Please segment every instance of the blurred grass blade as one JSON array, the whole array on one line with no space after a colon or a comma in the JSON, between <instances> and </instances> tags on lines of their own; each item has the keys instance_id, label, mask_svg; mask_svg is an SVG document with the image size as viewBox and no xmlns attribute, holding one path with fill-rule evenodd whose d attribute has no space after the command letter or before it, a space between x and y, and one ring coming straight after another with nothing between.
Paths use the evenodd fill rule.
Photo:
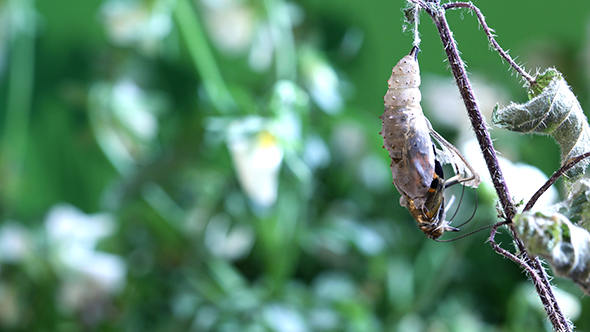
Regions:
<instances>
[{"instance_id":1,"label":"blurred grass blade","mask_svg":"<svg viewBox=\"0 0 590 332\"><path fill-rule=\"evenodd\" d=\"M231 113L238 108L227 87L216 63L204 32L202 28L196 11L189 0L178 0L174 14L177 22L178 27L184 37L187 47L198 72L201 76L202 81L206 91L213 104L220 113L227 114Z\"/></svg>"},{"instance_id":2,"label":"blurred grass blade","mask_svg":"<svg viewBox=\"0 0 590 332\"><path fill-rule=\"evenodd\" d=\"M295 80L297 75L297 62L294 39L292 31L292 25L289 13L289 9L286 2L281 0L265 0L264 2L268 15L269 22L271 26L271 34L275 49L275 55L277 78Z\"/></svg>"},{"instance_id":3,"label":"blurred grass blade","mask_svg":"<svg viewBox=\"0 0 590 332\"><path fill-rule=\"evenodd\" d=\"M5 129L2 146L1 163L2 180L4 196L10 201L14 200L19 193L27 144L28 128L33 91L34 77L35 47L35 36L36 30L35 13L33 1L13 1L8 4L11 18L9 29L13 29L13 39L11 44L6 112Z\"/></svg>"}]
</instances>

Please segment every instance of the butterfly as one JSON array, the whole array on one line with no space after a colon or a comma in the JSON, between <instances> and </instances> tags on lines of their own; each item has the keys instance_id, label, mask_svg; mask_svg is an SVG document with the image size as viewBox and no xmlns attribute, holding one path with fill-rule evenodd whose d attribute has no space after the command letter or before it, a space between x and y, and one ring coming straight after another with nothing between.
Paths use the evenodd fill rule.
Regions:
<instances>
[{"instance_id":1,"label":"butterfly","mask_svg":"<svg viewBox=\"0 0 590 332\"><path fill-rule=\"evenodd\" d=\"M429 121L424 115L420 104L421 98L419 87L421 80L417 59L418 47L413 47L409 55L403 57L392 70L392 74L388 81L388 90L384 98L385 110L381 117L382 123L381 134L391 159L391 168L394 184L401 195L400 204L408 209L420 228L428 238L438 239L447 231L457 231L457 228L450 226L450 221L445 221L445 208L444 189L458 183L475 188L481 183L479 175L455 147L434 130ZM451 164L457 175L445 180L442 164Z\"/></svg>"}]
</instances>

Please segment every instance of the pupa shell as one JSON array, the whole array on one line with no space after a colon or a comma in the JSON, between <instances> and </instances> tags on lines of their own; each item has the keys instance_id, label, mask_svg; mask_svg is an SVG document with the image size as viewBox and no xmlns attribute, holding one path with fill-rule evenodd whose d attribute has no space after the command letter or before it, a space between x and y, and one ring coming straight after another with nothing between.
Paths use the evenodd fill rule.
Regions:
<instances>
[{"instance_id":1,"label":"pupa shell","mask_svg":"<svg viewBox=\"0 0 590 332\"><path fill-rule=\"evenodd\" d=\"M455 147L433 130L430 123L423 113L420 105L421 97L419 86L421 82L418 63L416 59L419 49L415 46L409 54L402 58L392 70L392 74L388 81L388 90L384 98L385 109L382 117L382 129L381 134L384 140L384 146L390 154L393 182L401 195L400 204L408 209L417 222L420 229L430 238L438 238L446 231L457 231L444 218L444 188L456 183L477 187L480 181L479 176ZM451 163L457 175L445 181L442 166L442 162ZM438 143L440 149L436 148L434 142Z\"/></svg>"},{"instance_id":2,"label":"pupa shell","mask_svg":"<svg viewBox=\"0 0 590 332\"><path fill-rule=\"evenodd\" d=\"M382 117L382 134L384 141L384 146L388 151L392 161L390 166L396 187L405 194L414 199L422 197L427 193L434 175L435 159L430 136L430 125L420 106L421 94L418 88L421 82L419 72L419 68L416 58L418 48L414 47L409 55L402 58L392 70L392 74L388 81L388 90L384 98L385 104L385 109Z\"/></svg>"}]
</instances>

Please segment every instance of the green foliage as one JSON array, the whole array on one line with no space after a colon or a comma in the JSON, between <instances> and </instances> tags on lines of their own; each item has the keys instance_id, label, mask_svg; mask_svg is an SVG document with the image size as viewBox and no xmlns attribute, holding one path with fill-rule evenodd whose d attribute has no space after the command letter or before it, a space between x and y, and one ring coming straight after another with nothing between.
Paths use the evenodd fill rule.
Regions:
<instances>
[{"instance_id":1,"label":"green foliage","mask_svg":"<svg viewBox=\"0 0 590 332\"><path fill-rule=\"evenodd\" d=\"M573 224L563 215L559 213L553 213L531 212L527 211L517 215L514 219L514 224L518 235L524 242L528 252L533 255L542 257L549 263L556 274L570 279L580 286L586 294L590 294L590 233L586 230Z\"/></svg>"},{"instance_id":2,"label":"green foliage","mask_svg":"<svg viewBox=\"0 0 590 332\"><path fill-rule=\"evenodd\" d=\"M513 103L502 109L495 108L492 115L492 122L497 126L520 133L535 133L551 135L561 147L561 161L563 165L569 160L590 150L590 127L578 100L561 74L556 69L549 69L535 78L538 85L532 86L528 92L532 99L524 104ZM566 173L569 180L573 183L583 175L590 161L586 159L582 161Z\"/></svg>"},{"instance_id":3,"label":"green foliage","mask_svg":"<svg viewBox=\"0 0 590 332\"><path fill-rule=\"evenodd\" d=\"M590 182L586 179L581 179L576 184L576 185L570 194L567 200L560 209L560 212L564 214L571 221L577 224L577 225L590 231Z\"/></svg>"},{"instance_id":4,"label":"green foliage","mask_svg":"<svg viewBox=\"0 0 590 332\"><path fill-rule=\"evenodd\" d=\"M544 258L550 265L556 274L570 279L581 287L586 294L590 294L590 234L588 230L588 181L581 179L590 161L584 159L566 173L569 180L568 200L559 204L560 212L551 211L551 207L541 207L542 210L552 212L524 212L515 216L514 223L517 235L521 238L530 254ZM590 128L579 102L561 74L555 69L551 68L536 76L534 84L530 84L528 91L530 101L524 104L512 103L501 110L496 106L492 115L493 124L521 133L538 133L551 135L561 147L561 161L563 165L573 158L590 150ZM575 225L571 220L578 221Z\"/></svg>"},{"instance_id":5,"label":"green foliage","mask_svg":"<svg viewBox=\"0 0 590 332\"><path fill-rule=\"evenodd\" d=\"M140 0L37 1L0 0L0 300L0 330L7 331L462 331L544 331L543 312L523 298L522 273L488 249L483 232L448 245L426 240L407 211L400 206L379 135L380 100L390 68L410 47L412 38L399 33L402 1L368 4L356 1L333 2ZM457 35L482 41L482 50L465 50L471 70L490 67L484 75L495 78L505 68L491 56L479 31L456 17ZM448 74L440 56L440 43L432 30L422 28L421 63L424 73ZM475 218L463 231L485 225L496 217L491 198L482 198ZM454 225L470 216L475 201L467 190ZM491 3L488 16L503 19L504 8ZM505 34L508 45L524 45L515 34ZM567 26L587 19L579 8ZM544 26L522 23L548 35ZM579 327L588 329L588 322L580 318ZM459 136L449 128L444 137ZM515 20L502 21L510 30Z\"/></svg>"}]
</instances>

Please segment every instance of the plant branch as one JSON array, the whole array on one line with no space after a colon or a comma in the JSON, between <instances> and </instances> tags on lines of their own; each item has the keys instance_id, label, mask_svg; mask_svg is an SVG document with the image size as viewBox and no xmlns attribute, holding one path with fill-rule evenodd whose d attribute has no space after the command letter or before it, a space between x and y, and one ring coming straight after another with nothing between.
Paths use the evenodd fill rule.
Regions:
<instances>
[{"instance_id":1,"label":"plant branch","mask_svg":"<svg viewBox=\"0 0 590 332\"><path fill-rule=\"evenodd\" d=\"M496 153L493 147L492 141L479 108L471 85L468 79L464 64L461 58L446 19L444 9L437 4L430 2L426 3L420 0L409 0L424 9L432 18L439 32L443 46L448 58L450 67L467 110L472 125L488 168L494 186L506 215L507 219L511 219L515 213L515 208L510 198L509 191L500 168Z\"/></svg>"},{"instance_id":2,"label":"plant branch","mask_svg":"<svg viewBox=\"0 0 590 332\"><path fill-rule=\"evenodd\" d=\"M498 244L495 241L495 236L499 227L512 224L512 221L504 221L494 224L493 226L488 239L493 249L501 255L510 259L514 262L522 266L528 272L532 279L537 279L538 277L537 271L536 271L525 261L520 258L516 255L504 249Z\"/></svg>"},{"instance_id":3,"label":"plant branch","mask_svg":"<svg viewBox=\"0 0 590 332\"><path fill-rule=\"evenodd\" d=\"M477 138L502 207L505 221L494 226L491 232L489 240L493 248L496 252L522 266L528 273L544 305L548 317L556 331L571 331L571 327L568 323L555 300L549 280L539 260L529 256L523 243L516 235L513 228L512 219L517 211L510 197L508 188L499 165L496 153L493 147L492 141L480 111L471 85L468 79L464 64L460 56L445 15L445 9L468 8L475 11L490 41L494 47L525 79L530 76L523 71L497 44L479 9L470 3L451 3L440 6L440 0L425 1L421 0L408 0L426 11L432 18L436 26L449 61L449 65L467 110L473 128ZM518 249L518 256L502 248L494 242L494 237L498 227L504 225L509 225L512 237ZM528 81L531 85L532 78Z\"/></svg>"},{"instance_id":4,"label":"plant branch","mask_svg":"<svg viewBox=\"0 0 590 332\"><path fill-rule=\"evenodd\" d=\"M501 57L509 63L511 67L517 71L520 76L521 76L528 82L529 86L535 85L537 84L534 78L529 74L519 65L512 59L508 52L504 51L496 41L493 29L489 28L485 20L485 18L478 7L469 2L452 2L441 5L445 10L449 9L466 8L472 10L476 15L480 24L485 32L492 47L498 52Z\"/></svg>"},{"instance_id":5,"label":"plant branch","mask_svg":"<svg viewBox=\"0 0 590 332\"><path fill-rule=\"evenodd\" d=\"M550 177L547 181L531 198L525 206L524 211L527 211L531 209L542 194L544 194L562 175L584 159L590 156L590 152L588 152L571 159Z\"/></svg>"},{"instance_id":6,"label":"plant branch","mask_svg":"<svg viewBox=\"0 0 590 332\"><path fill-rule=\"evenodd\" d=\"M533 283L540 298L544 305L546 311L555 331L571 331L571 327L561 310L552 291L551 287L548 281L548 277L538 258L534 257L530 257L526 251L523 243L515 234L512 221L503 221L497 223L493 226L488 240L494 250L499 254L510 259L524 268L527 272ZM509 227L512 236L516 244L521 257L518 256L504 249L497 244L494 239L498 228L505 225Z\"/></svg>"}]
</instances>

